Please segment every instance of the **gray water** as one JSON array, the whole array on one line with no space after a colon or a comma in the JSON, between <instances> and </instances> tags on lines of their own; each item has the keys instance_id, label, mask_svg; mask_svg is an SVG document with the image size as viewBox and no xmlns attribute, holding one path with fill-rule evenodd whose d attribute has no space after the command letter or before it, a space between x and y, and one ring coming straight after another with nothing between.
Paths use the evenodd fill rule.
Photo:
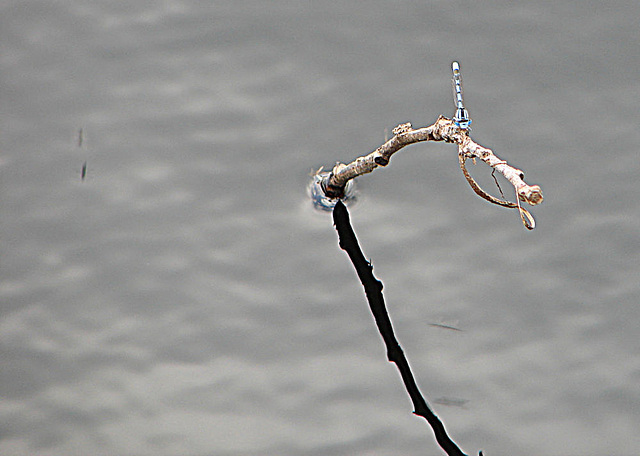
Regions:
<instances>
[{"instance_id":1,"label":"gray water","mask_svg":"<svg viewBox=\"0 0 640 456\"><path fill-rule=\"evenodd\" d=\"M395 155L389 166L359 180L359 201L351 210L352 222L377 277L383 281L389 312L422 391L457 443L469 454L504 455L631 455L640 453L639 208L637 195L640 75L639 2L541 1L517 2L230 2L4 1L0 7L0 236L0 455L358 455L441 454L425 421L415 416L394 366L389 364L352 266L338 245L330 214L314 212L305 192L309 171L373 151L396 124L411 121L416 128L453 114L450 61L460 60L474 139L524 171L530 184L541 184L546 201L532 210L539 227L526 232L516 212L488 204L474 195L458 170L455 146L438 142L413 145ZM471 170L494 194L499 194L484 164Z\"/></svg>"}]
</instances>

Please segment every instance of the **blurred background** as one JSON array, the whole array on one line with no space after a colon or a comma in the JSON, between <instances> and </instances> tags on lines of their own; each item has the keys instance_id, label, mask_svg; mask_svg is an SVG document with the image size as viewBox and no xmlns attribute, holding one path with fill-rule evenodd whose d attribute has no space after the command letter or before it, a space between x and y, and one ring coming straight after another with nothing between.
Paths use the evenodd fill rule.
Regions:
<instances>
[{"instance_id":1,"label":"blurred background","mask_svg":"<svg viewBox=\"0 0 640 456\"><path fill-rule=\"evenodd\" d=\"M516 211L492 206L472 193L458 168L455 145L440 143L415 144L395 154L389 166L359 179L359 200L349 211L362 247L383 284L389 312L422 391L455 440L468 454L571 455L631 455L640 452L639 207L636 191L640 78L638 1L421 2L157 1L70 0L49 2L7 0L0 5L0 357L0 452L4 455L353 455L442 454L427 424L415 415L394 366L389 364L357 278L337 239L330 213L314 212L305 190L312 170L369 153L401 122L427 127L440 115L453 116L450 61L460 60L474 139L525 172L528 184L541 184L546 201L532 210L539 226L531 233L523 228ZM494 194L500 195L486 166L469 164L471 172ZM506 197L513 200L512 187L501 185Z\"/></svg>"}]
</instances>

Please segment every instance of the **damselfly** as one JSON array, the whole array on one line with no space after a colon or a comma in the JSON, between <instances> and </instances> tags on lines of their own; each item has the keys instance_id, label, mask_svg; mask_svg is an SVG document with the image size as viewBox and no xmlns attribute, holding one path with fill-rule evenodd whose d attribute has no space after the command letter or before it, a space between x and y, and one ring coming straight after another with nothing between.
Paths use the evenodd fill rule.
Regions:
<instances>
[{"instance_id":1,"label":"damselfly","mask_svg":"<svg viewBox=\"0 0 640 456\"><path fill-rule=\"evenodd\" d=\"M462 80L459 63L456 61L452 62L453 82L454 102L456 107L456 111L452 121L462 130L469 130L471 122L467 109L464 107L462 93Z\"/></svg>"}]
</instances>

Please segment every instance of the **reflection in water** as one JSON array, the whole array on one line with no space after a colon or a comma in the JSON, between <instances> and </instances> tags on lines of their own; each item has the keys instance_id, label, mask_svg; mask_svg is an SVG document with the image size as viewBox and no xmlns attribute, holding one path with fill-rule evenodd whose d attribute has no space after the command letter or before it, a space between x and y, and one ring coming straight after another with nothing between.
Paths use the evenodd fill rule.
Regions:
<instances>
[{"instance_id":1,"label":"reflection in water","mask_svg":"<svg viewBox=\"0 0 640 456\"><path fill-rule=\"evenodd\" d=\"M433 403L447 406L465 408L464 406L470 401L466 399L448 397L441 397L433 400Z\"/></svg>"}]
</instances>

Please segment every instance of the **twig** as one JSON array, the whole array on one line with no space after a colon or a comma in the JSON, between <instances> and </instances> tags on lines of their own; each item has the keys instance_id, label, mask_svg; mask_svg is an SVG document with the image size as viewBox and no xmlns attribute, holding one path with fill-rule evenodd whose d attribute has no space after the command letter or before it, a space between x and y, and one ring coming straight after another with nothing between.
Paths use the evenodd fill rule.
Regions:
<instances>
[{"instance_id":1,"label":"twig","mask_svg":"<svg viewBox=\"0 0 640 456\"><path fill-rule=\"evenodd\" d=\"M509 208L518 208L523 224L527 229L531 230L535 228L535 221L532 215L520 205L518 196L516 196L516 203L514 203L496 198L484 191L477 183L469 173L465 166L466 158L463 154L459 154L459 164L465 178L475 193L484 199L494 204Z\"/></svg>"},{"instance_id":2,"label":"twig","mask_svg":"<svg viewBox=\"0 0 640 456\"><path fill-rule=\"evenodd\" d=\"M490 202L506 207L519 209L525 225L530 229L534 226L533 217L517 203L513 203L495 198L480 188L466 170L464 163L467 159L479 159L495 170L501 173L513 186L516 192L518 199L533 206L539 204L544 200L540 186L527 184L524 180L524 174L522 170L513 167L503 160L496 156L492 150L484 147L472 140L467 131L460 129L451 119L441 116L433 125L417 129L413 129L410 123L401 124L393 129L394 136L368 155L357 158L349 164L337 163L331 172L322 179L322 189L328 198L343 198L345 187L348 181L364 174L370 173L379 166L384 167L389 163L392 155L407 145L425 141L441 141L458 144L458 151L461 168L473 190L480 196ZM525 215L530 220L529 227L525 221Z\"/></svg>"},{"instance_id":3,"label":"twig","mask_svg":"<svg viewBox=\"0 0 640 456\"><path fill-rule=\"evenodd\" d=\"M503 199L505 198L504 194L500 185L496 177L495 176L495 169L493 169L491 175L495 182L496 186L500 192L501 195Z\"/></svg>"},{"instance_id":4,"label":"twig","mask_svg":"<svg viewBox=\"0 0 640 456\"><path fill-rule=\"evenodd\" d=\"M339 237L340 247L347 252L354 266L364 288L368 303L386 347L388 360L396 364L414 407L414 414L424 417L430 425L441 448L450 456L466 456L447 434L443 424L430 408L420 392L416 383L405 355L395 336L391 322L386 309L382 292L383 284L374 277L372 270L372 266L365 258L360 248L353 229L350 224L349 215L345 205L338 200L333 212L333 218Z\"/></svg>"}]
</instances>

